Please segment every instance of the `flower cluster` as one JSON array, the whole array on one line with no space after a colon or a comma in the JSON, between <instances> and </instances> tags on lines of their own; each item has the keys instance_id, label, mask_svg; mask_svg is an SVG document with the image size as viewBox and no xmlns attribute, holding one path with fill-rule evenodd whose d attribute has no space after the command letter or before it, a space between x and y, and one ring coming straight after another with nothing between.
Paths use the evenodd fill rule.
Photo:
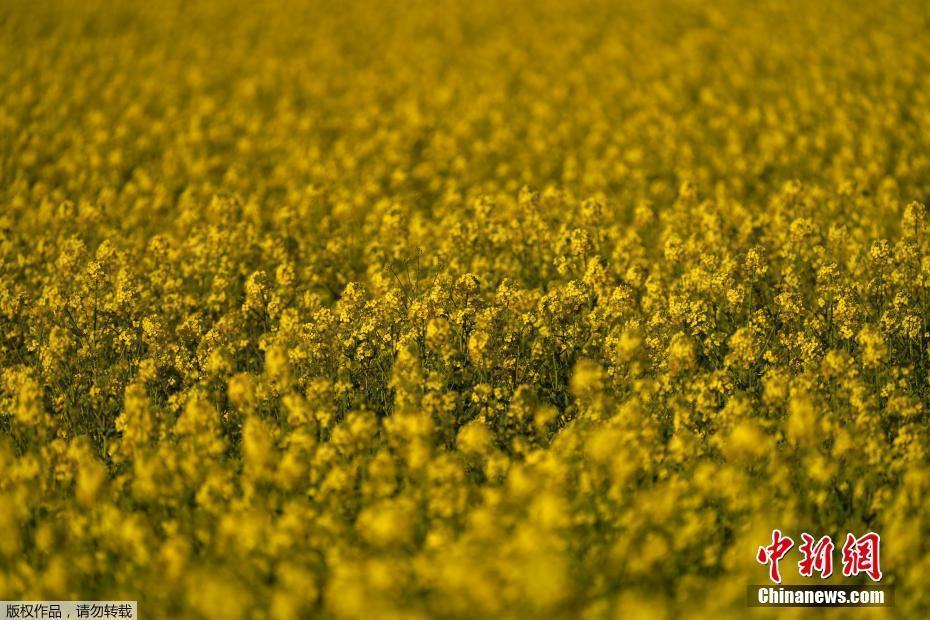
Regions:
<instances>
[{"instance_id":1,"label":"flower cluster","mask_svg":"<svg viewBox=\"0 0 930 620\"><path fill-rule=\"evenodd\" d=\"M883 583L896 586L897 612L910 617L930 615L930 508L930 252L925 201L930 194L930 53L926 7L916 0L883 0L842 8L831 2L653 0L627 5L595 0L384 2L16 0L0 3L0 597L7 599L138 600L145 618L743 617L747 585L766 579L755 553L775 529L841 538L846 531L881 534Z\"/></svg>"}]
</instances>

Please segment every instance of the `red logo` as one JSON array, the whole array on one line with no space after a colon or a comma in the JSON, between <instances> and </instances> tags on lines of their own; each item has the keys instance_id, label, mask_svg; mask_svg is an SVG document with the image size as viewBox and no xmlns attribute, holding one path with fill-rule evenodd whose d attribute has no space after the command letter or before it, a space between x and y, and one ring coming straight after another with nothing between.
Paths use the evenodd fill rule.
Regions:
<instances>
[{"instance_id":1,"label":"red logo","mask_svg":"<svg viewBox=\"0 0 930 620\"><path fill-rule=\"evenodd\" d=\"M853 533L848 533L841 551L842 558L842 574L848 578L864 574L877 583L883 577L880 565L880 536L873 532L869 532L858 538ZM798 562L799 575L806 577L813 577L816 571L824 580L833 574L835 545L830 536L823 536L818 539L806 532L801 534L801 543L798 548L803 557ZM772 531L772 543L758 548L756 559L760 564L769 566L769 579L775 583L781 583L782 578L779 563L788 553L794 545L794 540L776 529Z\"/></svg>"},{"instance_id":2,"label":"red logo","mask_svg":"<svg viewBox=\"0 0 930 620\"><path fill-rule=\"evenodd\" d=\"M870 532L857 539L852 533L848 533L842 549L843 567L843 575L848 577L864 573L874 581L879 581L882 577L880 566L880 536L874 532Z\"/></svg>"},{"instance_id":3,"label":"red logo","mask_svg":"<svg viewBox=\"0 0 930 620\"><path fill-rule=\"evenodd\" d=\"M757 553L757 561L763 565L768 564L770 580L776 583L781 583L781 577L779 569L779 561L784 557L794 544L794 542L791 538L782 536L781 531L776 529L772 533L772 543L764 547L760 546Z\"/></svg>"},{"instance_id":4,"label":"red logo","mask_svg":"<svg viewBox=\"0 0 930 620\"><path fill-rule=\"evenodd\" d=\"M821 578L828 578L833 572L833 551L835 547L832 539L828 536L824 536L815 542L814 536L803 532L801 536L803 543L798 547L804 557L798 564L800 575L810 578L815 570L820 573Z\"/></svg>"}]
</instances>

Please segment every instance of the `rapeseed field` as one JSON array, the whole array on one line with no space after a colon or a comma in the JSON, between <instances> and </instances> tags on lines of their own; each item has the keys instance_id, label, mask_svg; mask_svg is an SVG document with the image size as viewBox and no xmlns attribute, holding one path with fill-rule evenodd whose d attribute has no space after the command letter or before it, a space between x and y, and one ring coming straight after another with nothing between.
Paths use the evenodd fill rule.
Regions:
<instances>
[{"instance_id":1,"label":"rapeseed field","mask_svg":"<svg viewBox=\"0 0 930 620\"><path fill-rule=\"evenodd\" d=\"M142 618L671 618L776 616L772 610L747 609L747 585L770 581L756 554L778 528L800 544L802 531L835 540L838 566L829 580L799 576L797 546L780 562L785 583L870 584L838 570L845 533L880 533L882 584L895 586L895 607L860 611L863 617L926 617L930 612L930 253L925 203L930 195L930 6L917 0L833 1L367 0L1 0L0 5L0 599L138 600ZM790 616L850 617L848 610L790 610Z\"/></svg>"}]
</instances>

